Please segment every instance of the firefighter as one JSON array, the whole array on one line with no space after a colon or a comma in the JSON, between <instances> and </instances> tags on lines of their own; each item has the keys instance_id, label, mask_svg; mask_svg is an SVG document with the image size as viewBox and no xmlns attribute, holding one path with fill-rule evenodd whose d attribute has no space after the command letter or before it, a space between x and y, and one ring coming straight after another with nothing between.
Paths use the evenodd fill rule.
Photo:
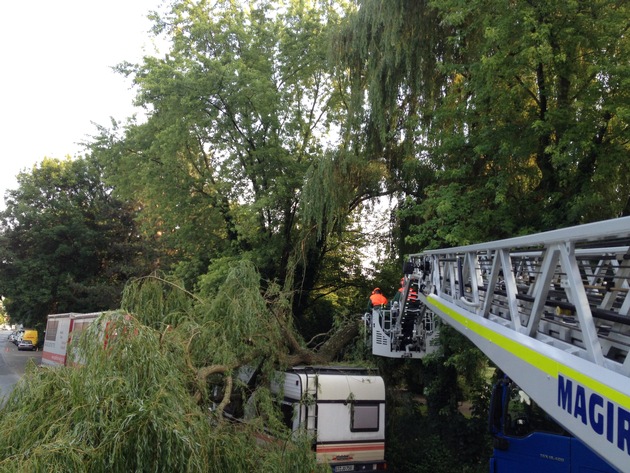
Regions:
<instances>
[{"instance_id":1,"label":"firefighter","mask_svg":"<svg viewBox=\"0 0 630 473\"><path fill-rule=\"evenodd\" d=\"M407 302L418 302L418 293L416 289L415 290L414 285L415 284L411 283L409 289L407 296ZM404 291L405 281L404 276L400 281L400 287L398 291L392 300L392 302L400 302L402 295Z\"/></svg>"},{"instance_id":2,"label":"firefighter","mask_svg":"<svg viewBox=\"0 0 630 473\"><path fill-rule=\"evenodd\" d=\"M388 300L382 293L382 291L377 286L372 292L369 298L368 302L368 306L367 311L371 311L373 307L381 306L387 304Z\"/></svg>"},{"instance_id":3,"label":"firefighter","mask_svg":"<svg viewBox=\"0 0 630 473\"><path fill-rule=\"evenodd\" d=\"M407 296L407 301L410 302L417 302L418 300L418 293L416 287L413 286L417 286L416 285L412 283L409 288Z\"/></svg>"},{"instance_id":4,"label":"firefighter","mask_svg":"<svg viewBox=\"0 0 630 473\"><path fill-rule=\"evenodd\" d=\"M402 296L402 294L404 290L405 279L403 276L400 281L400 287L397 292L394 296L392 300L392 302L399 302Z\"/></svg>"}]
</instances>

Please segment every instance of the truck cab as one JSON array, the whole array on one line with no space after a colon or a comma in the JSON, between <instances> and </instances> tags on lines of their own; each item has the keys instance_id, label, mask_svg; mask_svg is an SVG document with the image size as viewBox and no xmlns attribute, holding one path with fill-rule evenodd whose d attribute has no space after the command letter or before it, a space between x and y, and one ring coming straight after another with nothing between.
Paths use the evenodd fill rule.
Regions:
<instances>
[{"instance_id":1,"label":"truck cab","mask_svg":"<svg viewBox=\"0 0 630 473\"><path fill-rule=\"evenodd\" d=\"M495 384L492 395L489 417L489 428L494 440L493 456L490 461L490 473L613 473L617 471L580 441L560 426L547 414L515 383L506 377Z\"/></svg>"}]
</instances>

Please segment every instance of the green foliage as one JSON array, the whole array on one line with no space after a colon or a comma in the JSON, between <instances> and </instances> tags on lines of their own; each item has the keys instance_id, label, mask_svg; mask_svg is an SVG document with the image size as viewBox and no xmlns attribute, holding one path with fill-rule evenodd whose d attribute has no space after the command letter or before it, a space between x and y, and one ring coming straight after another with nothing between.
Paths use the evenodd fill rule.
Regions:
<instances>
[{"instance_id":1,"label":"green foliage","mask_svg":"<svg viewBox=\"0 0 630 473\"><path fill-rule=\"evenodd\" d=\"M14 321L44 328L46 314L57 312L87 312L117 308L123 286L128 278L148 271L151 255L150 245L136 233L131 206L112 197L110 188L103 182L101 164L90 158L59 160L45 159L30 172L23 172L18 177L19 188L8 192L7 207L1 214L0 229L0 292L6 299L6 308Z\"/></svg>"},{"instance_id":2,"label":"green foliage","mask_svg":"<svg viewBox=\"0 0 630 473\"><path fill-rule=\"evenodd\" d=\"M238 363L252 358L259 354L270 356L276 361L284 345L283 341L282 324L287 324L286 329L291 329L291 318L278 320L277 315L269 306L267 301L261 291L261 280L260 276L251 263L245 261L233 267L220 291L210 301L209 305L205 308L205 319L200 319L220 328L221 336L221 344L216 351L226 357L219 361L225 363ZM288 301L276 300L273 305L278 308L288 305ZM268 290L274 292L274 285ZM201 338L201 346L206 345ZM273 297L268 291L268 297Z\"/></svg>"},{"instance_id":3,"label":"green foliage","mask_svg":"<svg viewBox=\"0 0 630 473\"><path fill-rule=\"evenodd\" d=\"M7 322L7 317L6 310L4 306L4 304L1 298L0 299L0 324L3 324Z\"/></svg>"},{"instance_id":4,"label":"green foliage","mask_svg":"<svg viewBox=\"0 0 630 473\"><path fill-rule=\"evenodd\" d=\"M155 277L146 277L135 281L126 289L122 307L134 314L142 323L163 333L166 338L175 337L184 348L190 369L198 369L208 365L223 365L234 367L251 362L262 356L267 357L269 365L277 365L280 357L286 350L277 316L270 309L261 288L261 276L251 262L241 261L234 263L222 285L216 292L192 294L187 292L179 284ZM274 303L275 307L289 304L276 294L272 294L273 285L266 294ZM291 329L289 318L286 329Z\"/></svg>"},{"instance_id":5,"label":"green foliage","mask_svg":"<svg viewBox=\"0 0 630 473\"><path fill-rule=\"evenodd\" d=\"M324 307L309 308L323 296L357 283L358 246L363 242L355 237L348 213L358 209L362 201L380 192L378 185L383 166L363 167L361 155L338 132L347 115L347 77L328 59L331 39L351 7L345 2L260 1L248 3L248 9L235 1L195 2L184 0L173 3L170 10L155 18L155 32L171 46L163 58L147 57L139 65L120 64L119 71L130 76L138 88L137 103L151 110L145 123L128 122L123 129L103 130L92 151L107 163L107 176L118 194L142 203L139 221L169 249L176 273L188 290L216 288L231 261L248 258L257 266L265 282L276 282L294 294L294 317L305 324ZM350 282L344 278L351 271Z\"/></svg>"},{"instance_id":6,"label":"green foliage","mask_svg":"<svg viewBox=\"0 0 630 473\"><path fill-rule=\"evenodd\" d=\"M194 296L188 292L175 282L167 280L157 275L151 275L129 281L124 290L121 305L122 309L134 314L144 324L157 330L164 330L170 326L176 326L188 319L194 317L193 308Z\"/></svg>"},{"instance_id":7,"label":"green foliage","mask_svg":"<svg viewBox=\"0 0 630 473\"><path fill-rule=\"evenodd\" d=\"M486 423L474 418L468 418L459 413L452 416L447 422L439 423L424 414L423 402L417 396L402 392L393 392L389 389L387 401L388 410L386 456L388 460L388 470L399 472L430 473L436 472L445 473L485 473L488 469L488 460L490 449L490 442L485 430Z\"/></svg>"},{"instance_id":8,"label":"green foliage","mask_svg":"<svg viewBox=\"0 0 630 473\"><path fill-rule=\"evenodd\" d=\"M157 334L124 314L113 314L96 322L83 334L77 347L84 362L83 366L44 370L31 367L8 399L0 418L5 433L0 444L1 468L5 471L162 471L169 469L180 471L210 471L210 446L215 435L204 416L196 409L187 391L181 361L162 348Z\"/></svg>"},{"instance_id":9,"label":"green foliage","mask_svg":"<svg viewBox=\"0 0 630 473\"><path fill-rule=\"evenodd\" d=\"M521 226L539 230L619 216L627 206L628 188L607 172L612 165L620 172L627 162L627 137L620 140L627 130L624 114L618 112L629 106L627 90L618 86L628 74L627 68L617 66L627 63L629 48L625 32L630 12L627 7L606 0L597 2L555 2L537 3L479 2L478 6L457 1L433 3L438 12L456 30L450 38L461 50L463 60L444 63L454 81L445 94L445 106L439 110L434 144L448 170L463 167L469 177L477 177L475 187L494 181L500 218L505 221L512 212ZM605 186L598 177L603 172L611 179ZM445 131L452 135L449 141L442 139ZM608 195L606 204L601 199L602 191Z\"/></svg>"},{"instance_id":10,"label":"green foliage","mask_svg":"<svg viewBox=\"0 0 630 473\"><path fill-rule=\"evenodd\" d=\"M502 0L403 1L389 2L362 0L358 12L350 18L340 44L345 48L340 56L361 80L354 83L353 94L358 104L352 111L357 130L367 130L376 154L382 157L395 175L404 176L401 228L408 233L406 243L418 248L441 247L494 239L628 214L630 210L630 190L624 177L628 170L628 110L630 96L623 84L627 83L630 46L626 32L630 12L626 4L607 0L592 2L506 2ZM409 161L415 162L416 180L404 172Z\"/></svg>"},{"instance_id":11,"label":"green foliage","mask_svg":"<svg viewBox=\"0 0 630 473\"><path fill-rule=\"evenodd\" d=\"M0 428L4 429L0 443L0 471L75 471L79 472L134 471L241 472L257 470L262 464L266 470L280 472L308 472L317 470L312 453L306 440L289 444L285 434L283 441L262 446L257 443L252 429L257 425L239 426L216 420L204 405L197 404L190 388L196 385L195 373L187 363L186 349L175 332L159 332L141 323L134 317L121 312L106 314L88 327L72 345L75 358L82 361L81 366L43 369L31 365L0 411ZM210 345L204 348L211 355L224 348ZM219 339L223 336L217 331L215 338ZM183 330L185 324L174 329Z\"/></svg>"},{"instance_id":12,"label":"green foliage","mask_svg":"<svg viewBox=\"0 0 630 473\"><path fill-rule=\"evenodd\" d=\"M487 365L487 358L468 340L449 326L442 324L440 328L440 348L437 353L424 359L424 365L425 375L429 380L424 391L426 395L429 408L429 415L436 420L440 417L446 419L457 413L460 403L487 389L487 381L485 377Z\"/></svg>"}]
</instances>

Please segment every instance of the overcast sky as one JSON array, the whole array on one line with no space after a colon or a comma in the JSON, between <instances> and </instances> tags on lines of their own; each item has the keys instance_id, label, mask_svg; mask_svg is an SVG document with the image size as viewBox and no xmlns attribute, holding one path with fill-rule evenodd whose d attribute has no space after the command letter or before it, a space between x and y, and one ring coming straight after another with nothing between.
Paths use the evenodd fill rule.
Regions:
<instances>
[{"instance_id":1,"label":"overcast sky","mask_svg":"<svg viewBox=\"0 0 630 473\"><path fill-rule=\"evenodd\" d=\"M0 60L2 64L0 75L0 208L4 208L5 190L17 187L15 176L24 169L29 170L45 157L62 158L83 153L79 143L95 133L93 122L108 126L111 117L121 120L135 113L132 102L134 96L129 80L112 71L111 67L123 61L137 62L145 54L154 51L148 31L152 23L146 18L149 11L158 9L162 0L33 0L28 2L15 1L3 2L0 8Z\"/></svg>"}]
</instances>

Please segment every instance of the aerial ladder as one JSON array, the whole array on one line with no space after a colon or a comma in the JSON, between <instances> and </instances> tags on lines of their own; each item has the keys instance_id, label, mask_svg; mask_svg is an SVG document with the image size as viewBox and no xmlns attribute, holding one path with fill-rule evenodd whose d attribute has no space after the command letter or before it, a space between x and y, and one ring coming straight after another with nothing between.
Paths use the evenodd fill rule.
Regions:
<instances>
[{"instance_id":1,"label":"aerial ladder","mask_svg":"<svg viewBox=\"0 0 630 473\"><path fill-rule=\"evenodd\" d=\"M421 358L436 351L439 321L452 326L470 340L549 415L560 425L619 471L630 473L630 217L626 217L509 239L453 248L432 250L410 255L405 265L402 293L399 301L386 308L376 308L368 318L373 354L397 358ZM418 292L418 301L408 301L408 294Z\"/></svg>"}]
</instances>

